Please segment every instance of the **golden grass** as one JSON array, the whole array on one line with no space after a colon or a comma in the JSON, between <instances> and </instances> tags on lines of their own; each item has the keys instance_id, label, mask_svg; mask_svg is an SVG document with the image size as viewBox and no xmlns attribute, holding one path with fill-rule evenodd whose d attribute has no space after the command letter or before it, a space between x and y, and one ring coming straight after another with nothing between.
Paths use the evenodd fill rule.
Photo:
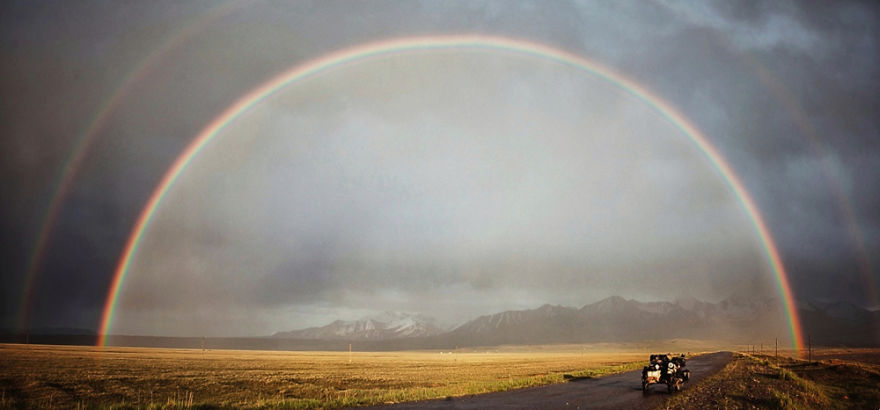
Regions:
<instances>
[{"instance_id":1,"label":"golden grass","mask_svg":"<svg viewBox=\"0 0 880 410\"><path fill-rule=\"evenodd\" d=\"M350 357L348 352L205 351L184 349L110 348L34 345L0 345L0 408L93 407L131 408L240 407L263 408L336 408L467 395L561 382L564 374L587 377L640 368L650 351L635 345L618 352L602 345L520 347L488 351L472 349L453 352L354 352Z\"/></svg>"},{"instance_id":2,"label":"golden grass","mask_svg":"<svg viewBox=\"0 0 880 410\"><path fill-rule=\"evenodd\" d=\"M852 408L880 408L880 366L877 365L880 349L817 349L813 356L826 358L810 362L785 356L737 354L723 370L680 394L673 397L664 404L666 409L707 408L725 409L744 408L841 409ZM836 359L832 357L861 358L862 362Z\"/></svg>"}]
</instances>

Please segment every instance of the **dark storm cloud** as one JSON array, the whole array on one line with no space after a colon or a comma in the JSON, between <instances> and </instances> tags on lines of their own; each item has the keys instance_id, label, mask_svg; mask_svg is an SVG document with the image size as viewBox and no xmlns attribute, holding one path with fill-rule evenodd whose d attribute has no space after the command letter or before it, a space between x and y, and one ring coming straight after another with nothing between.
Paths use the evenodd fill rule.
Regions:
<instances>
[{"instance_id":1,"label":"dark storm cloud","mask_svg":"<svg viewBox=\"0 0 880 410\"><path fill-rule=\"evenodd\" d=\"M880 153L878 149L878 13L876 4L859 2L725 2L665 3L528 2L443 2L299 2L283 5L256 3L233 10L175 44L131 89L95 141L54 230L38 284L34 325L94 326L120 252L137 215L162 173L204 124L245 91L287 67L330 50L382 38L443 33L481 33L529 39L568 49L622 72L674 104L721 149L756 200L778 242L798 295L808 298L846 299L866 304L875 303L865 291L851 221L861 235L870 265L880 266L880 260L869 251L880 247ZM219 4L214 2L160 3L5 3L0 8L0 151L3 270L3 326L14 326L23 276L61 164L94 115L145 56ZM405 307L410 299L430 297L432 288L491 298L493 288L525 307L541 304L554 293L531 293L494 271L512 269L509 261L441 255L439 259L376 262L371 274L356 271L364 259L348 258L351 267L327 266L339 250L353 246L344 239L359 218L335 222L329 207L325 215L311 214L312 227L294 249L310 258L278 258L263 280L243 285L234 296L222 285L207 289L218 298L240 298L241 305L262 306L280 316L296 311L317 321L341 314L332 308L347 304L350 312L365 312L378 295ZM194 256L231 246L261 251L244 239L284 236L265 223L263 230L230 239L214 218L200 224L156 227L191 243L185 249ZM548 282L571 288L602 286L559 260ZM195 258L160 262L170 269L200 269ZM672 272L688 268L675 260L655 263L655 268ZM743 250L724 257L733 265L755 252ZM207 330L221 323L206 313L201 316ZM324 92L333 97L348 91L330 86ZM269 322L238 333L266 331ZM265 209L274 215L281 211L270 200ZM519 283L534 287L529 276L521 273ZM454 311L456 298L449 297L444 306ZM589 301L571 297L564 302L576 305ZM471 274L461 276L462 266L475 266ZM456 312L462 316L481 309L477 307ZM406 273L415 270L426 273L418 278ZM661 161L656 169L674 169ZM582 299L602 297L601 290ZM283 310L294 294L297 302ZM130 300L148 306L151 300Z\"/></svg>"},{"instance_id":2,"label":"dark storm cloud","mask_svg":"<svg viewBox=\"0 0 880 410\"><path fill-rule=\"evenodd\" d=\"M814 173L825 156L830 164L830 177L838 180L847 195L857 195L876 188L862 184L853 190L853 178L872 178L872 173L863 168L865 162L876 162L878 120L876 116L878 80L877 75L877 10L868 3L843 3L833 4L819 3L759 3L753 12L742 13L742 9L727 4L717 8L718 15L708 12L703 14L704 19L695 18L695 24L715 28L744 53L748 53L771 74L770 80L776 84L758 84L762 86L777 85L793 98L794 106L774 95L751 101L762 105L730 104L742 110L732 118L758 118L748 132L764 132L756 138L740 137L752 144L753 154L762 159L763 167L798 168L800 163L815 162L813 166L800 167L807 173ZM816 204L820 210L829 208L813 200L802 202L806 205ZM771 168L771 175L785 170ZM800 178L796 173L789 173L789 178ZM822 196L820 192L802 194ZM784 187L786 183L780 182L776 187ZM810 123L798 123L805 118ZM792 118L801 113L803 118Z\"/></svg>"},{"instance_id":3,"label":"dark storm cloud","mask_svg":"<svg viewBox=\"0 0 880 410\"><path fill-rule=\"evenodd\" d=\"M751 99L733 100L731 122L748 124L742 133L735 136L748 154L736 162L758 162L752 172L745 172L752 184L780 240L794 275L808 281L838 275L831 266L846 266L850 272L842 273L850 280L864 280L853 276L854 242L847 224L854 223L867 242L866 249L876 248L877 231L875 207L870 206L880 194L877 185L867 182L879 178L878 135L877 100L878 82L877 49L877 8L867 3L759 3L744 8L724 2L695 14L693 9L682 10L694 24L718 30L718 34L770 74L769 82L753 83L758 88L778 87L782 94L765 93L764 98L755 98L755 91L746 93ZM816 259L824 261L821 272L811 271ZM802 286L806 294L817 292L821 287ZM852 204L853 220L849 219L846 201ZM731 83L725 90L738 88ZM869 256L876 266L876 255Z\"/></svg>"},{"instance_id":4,"label":"dark storm cloud","mask_svg":"<svg viewBox=\"0 0 880 410\"><path fill-rule=\"evenodd\" d=\"M0 167L4 180L2 185L3 243L12 245L4 247L3 297L4 301L3 321L5 326L11 326L17 314L29 260L49 199L54 193L57 174L78 133L90 120L94 107L125 68L120 63L145 50L142 44L127 42L126 48L118 48L124 31L145 33L148 22L141 23L101 14L93 5L74 6L68 3L42 3L38 5L21 2L6 2L1 6L0 19L3 62L0 66L0 91L3 95L0 112L0 150L2 157ZM66 272L57 276L58 269L52 269L50 283L57 284L51 289L65 289L94 294L94 289L103 286L103 280L91 281L87 262L94 262L94 257L67 265L78 253L74 251L53 252L59 259L47 264ZM45 308L52 317L59 312L82 309L81 301L71 302L71 295L54 294ZM113 227L115 220L98 221L97 231ZM101 197L92 195L83 205L92 209ZM148 21L156 13L132 11ZM91 326L92 319L66 322ZM97 264L98 271L108 268L106 264ZM62 222L71 224L70 212ZM110 258L102 248L97 254ZM92 286L75 286L85 282Z\"/></svg>"}]
</instances>

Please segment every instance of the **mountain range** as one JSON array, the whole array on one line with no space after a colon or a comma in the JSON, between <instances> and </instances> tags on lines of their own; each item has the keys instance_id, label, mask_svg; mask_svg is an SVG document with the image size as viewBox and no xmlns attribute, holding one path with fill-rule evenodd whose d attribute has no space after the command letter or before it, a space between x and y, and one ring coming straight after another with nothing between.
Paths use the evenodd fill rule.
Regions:
<instances>
[{"instance_id":1,"label":"mountain range","mask_svg":"<svg viewBox=\"0 0 880 410\"><path fill-rule=\"evenodd\" d=\"M789 323L778 299L753 297L732 297L716 303L689 298L657 302L642 302L614 296L578 308L546 305L533 309L508 311L478 317L455 327L445 327L427 316L392 312L352 321L338 320L325 326L277 333L270 337L214 337L208 339L208 347L214 349L302 350L346 350L352 342L362 351L387 351L507 345L608 342L650 342L674 339L696 339L720 341L733 344L772 343L777 336L781 345L790 333ZM812 346L880 346L880 311L866 309L845 301L800 301L796 307L804 336L812 341ZM0 330L0 343L20 343L94 345L98 337L93 331L80 329L33 329L26 334ZM109 345L175 348L202 348L203 337L185 337L109 335Z\"/></svg>"},{"instance_id":2,"label":"mountain range","mask_svg":"<svg viewBox=\"0 0 880 410\"><path fill-rule=\"evenodd\" d=\"M423 315L398 312L384 312L382 315L356 320L337 320L325 326L276 333L272 337L314 340L384 340L413 337L426 337L438 335L446 330L437 325L435 319Z\"/></svg>"},{"instance_id":3,"label":"mountain range","mask_svg":"<svg viewBox=\"0 0 880 410\"><path fill-rule=\"evenodd\" d=\"M771 340L776 337L784 338L788 333L788 325L777 298L733 297L714 303L688 298L657 302L644 302L613 296L578 308L545 304L535 309L507 311L478 317L452 329L444 329L433 319L423 315L389 312L379 316L350 321L337 320L325 326L277 333L272 338L337 341L406 342L406 346L485 346L507 344L529 344L642 341L684 338L738 341ZM807 302L797 307L805 334L817 343L825 345L876 345L880 336L880 312L868 310L846 302Z\"/></svg>"}]
</instances>

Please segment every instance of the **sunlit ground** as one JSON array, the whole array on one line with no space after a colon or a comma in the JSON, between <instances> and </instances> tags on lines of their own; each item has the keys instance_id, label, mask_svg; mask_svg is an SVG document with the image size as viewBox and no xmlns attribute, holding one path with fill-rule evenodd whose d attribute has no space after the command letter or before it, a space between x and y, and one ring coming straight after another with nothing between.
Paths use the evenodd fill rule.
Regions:
<instances>
[{"instance_id":1,"label":"sunlit ground","mask_svg":"<svg viewBox=\"0 0 880 410\"><path fill-rule=\"evenodd\" d=\"M828 408L879 408L880 398L880 349L818 349L813 356L813 361L786 357L778 357L772 354L739 354L722 370L706 380L671 398L664 404L665 408L801 408L809 409Z\"/></svg>"},{"instance_id":2,"label":"sunlit ground","mask_svg":"<svg viewBox=\"0 0 880 410\"><path fill-rule=\"evenodd\" d=\"M712 342L674 340L650 346L646 344L605 344L503 347L484 349L462 349L451 352L432 351L371 353L360 352L295 352L129 348L108 348L37 345L0 345L0 384L3 407L65 407L127 405L136 406L183 406L194 405L268 407L282 406L333 407L407 401L496 391L563 381L563 375L590 376L641 368L650 352L683 352L686 345L691 353L725 347Z\"/></svg>"}]
</instances>

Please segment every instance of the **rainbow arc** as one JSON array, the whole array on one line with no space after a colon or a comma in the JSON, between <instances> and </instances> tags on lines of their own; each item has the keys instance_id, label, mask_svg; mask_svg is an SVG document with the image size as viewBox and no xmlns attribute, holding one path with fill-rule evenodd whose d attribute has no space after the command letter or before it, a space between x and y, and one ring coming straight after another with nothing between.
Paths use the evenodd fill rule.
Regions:
<instances>
[{"instance_id":1,"label":"rainbow arc","mask_svg":"<svg viewBox=\"0 0 880 410\"><path fill-rule=\"evenodd\" d=\"M285 87L334 68L380 56L437 50L480 50L504 52L530 56L558 63L610 82L650 107L677 128L705 155L732 191L753 225L775 279L787 319L793 348L799 352L804 345L801 327L790 282L773 238L753 199L733 169L702 132L673 106L641 85L612 70L585 58L563 50L532 42L499 37L471 35L451 35L386 40L345 49L299 64L246 93L206 125L164 175L141 212L127 241L118 265L107 297L100 327L99 345L104 346L111 328L119 296L132 262L146 230L163 199L178 178L204 147L212 141L232 122Z\"/></svg>"}]
</instances>

